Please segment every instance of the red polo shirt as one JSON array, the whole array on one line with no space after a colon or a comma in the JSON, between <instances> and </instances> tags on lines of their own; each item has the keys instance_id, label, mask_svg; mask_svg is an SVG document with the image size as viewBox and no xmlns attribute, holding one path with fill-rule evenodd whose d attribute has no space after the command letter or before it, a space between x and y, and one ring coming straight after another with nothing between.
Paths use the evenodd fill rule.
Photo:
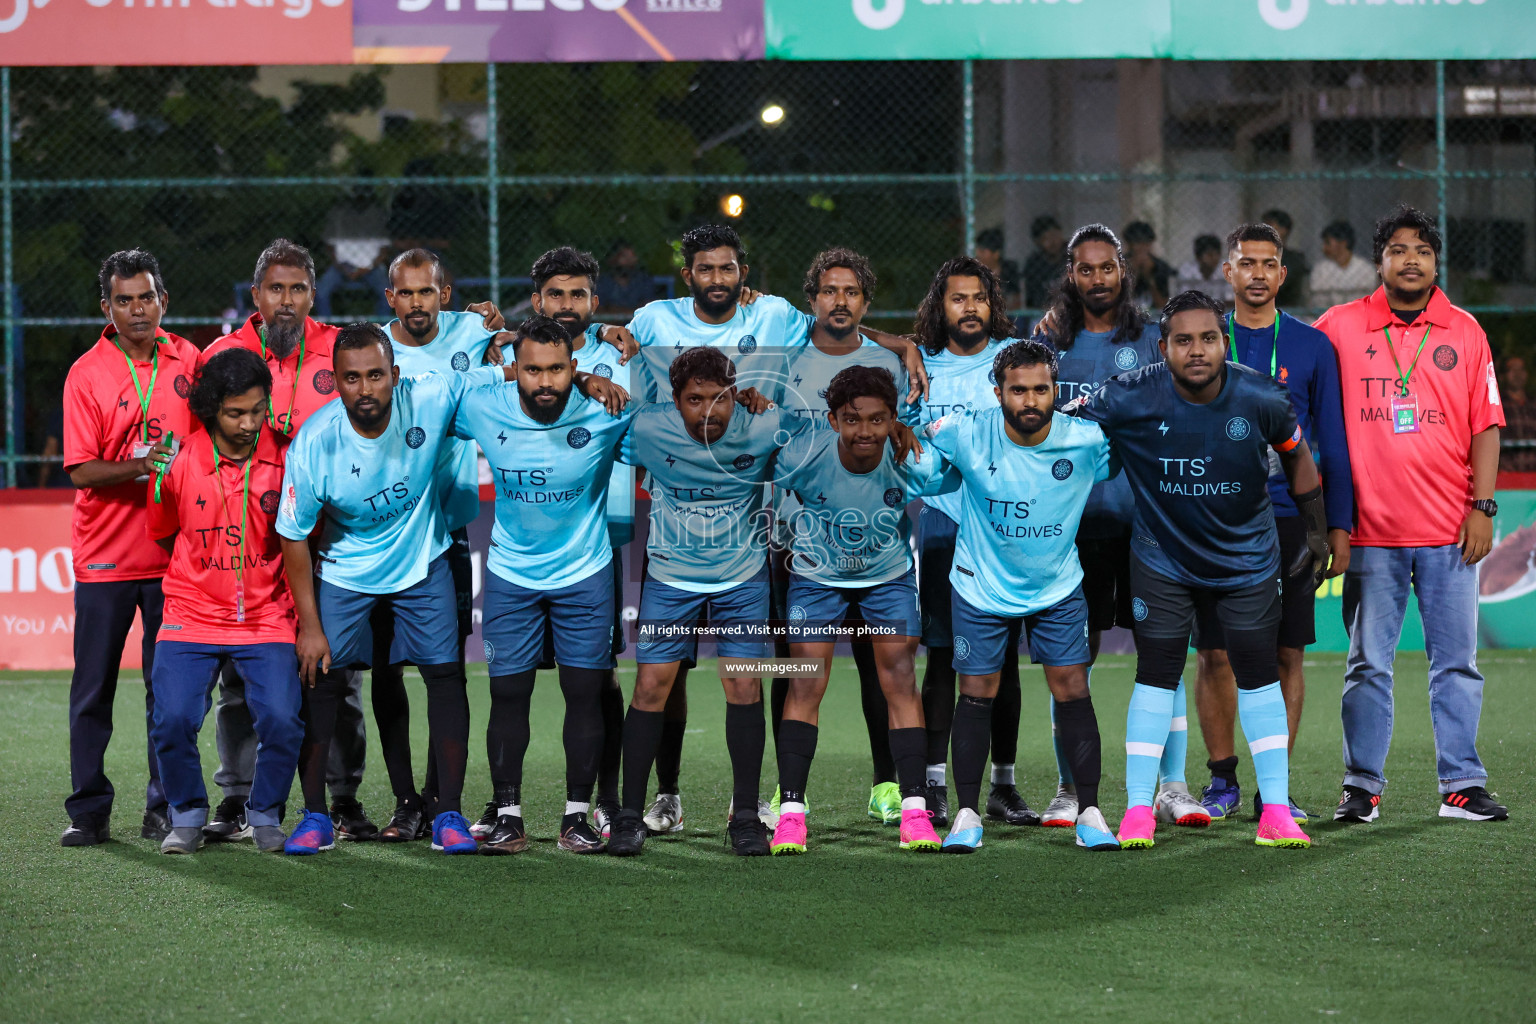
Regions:
<instances>
[{"instance_id":1,"label":"red polo shirt","mask_svg":"<svg viewBox=\"0 0 1536 1024\"><path fill-rule=\"evenodd\" d=\"M1425 547L1453 545L1473 499L1470 448L1473 435L1505 423L1487 338L1473 316L1453 305L1437 287L1428 305L1412 324L1405 324L1391 312L1384 287L1369 296L1328 310L1314 325L1330 337L1339 357L1346 439L1349 445L1357 518L1351 542L1360 546ZM1430 333L1407 384L1418 402L1419 432L1395 433L1391 406L1401 387L1393 351L1404 372L1408 372L1427 329Z\"/></svg>"},{"instance_id":2,"label":"red polo shirt","mask_svg":"<svg viewBox=\"0 0 1536 1024\"><path fill-rule=\"evenodd\" d=\"M262 321L259 313L254 313L239 329L216 340L204 352L205 359L231 347L245 348L264 357L273 376L270 423L279 433L291 439L309 416L336 396L333 368L333 344L339 328L305 318L303 342L285 359L278 359L275 353L267 351L261 337Z\"/></svg>"},{"instance_id":3,"label":"red polo shirt","mask_svg":"<svg viewBox=\"0 0 1536 1024\"><path fill-rule=\"evenodd\" d=\"M200 428L185 403L203 356L190 341L171 334L158 339L153 363L133 361L133 373L149 398L146 418L124 351L115 344L116 328L108 324L98 342L72 365L65 382L63 401L64 425L63 450L65 472L91 460L122 461L133 457L135 445L159 443L170 431L183 440ZM76 489L71 540L74 572L78 582L102 582L160 577L168 563L165 551L145 538L145 484L132 481L109 487Z\"/></svg>"},{"instance_id":4,"label":"red polo shirt","mask_svg":"<svg viewBox=\"0 0 1536 1024\"><path fill-rule=\"evenodd\" d=\"M241 545L242 498L245 494L245 466L221 457L216 480L212 438L204 431L194 436L179 453L163 483L159 502L155 502L151 482L147 517L150 542L170 536L176 538L163 585L165 599L162 626L156 639L223 645L294 642L297 631L294 606L283 568L279 536L274 528L282 485L285 443L269 428L262 430L251 458L244 541ZM237 622L237 565L242 565L245 623Z\"/></svg>"}]
</instances>

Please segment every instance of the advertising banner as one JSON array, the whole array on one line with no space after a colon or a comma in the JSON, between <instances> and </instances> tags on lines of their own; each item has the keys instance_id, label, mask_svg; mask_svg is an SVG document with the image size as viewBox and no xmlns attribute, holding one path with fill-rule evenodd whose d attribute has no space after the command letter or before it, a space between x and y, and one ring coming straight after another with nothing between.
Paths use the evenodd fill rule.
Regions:
<instances>
[{"instance_id":1,"label":"advertising banner","mask_svg":"<svg viewBox=\"0 0 1536 1024\"><path fill-rule=\"evenodd\" d=\"M501 62L562 62L708 60L718 61L757 60L764 56L762 0L354 0L353 58L359 63Z\"/></svg>"},{"instance_id":2,"label":"advertising banner","mask_svg":"<svg viewBox=\"0 0 1536 1024\"><path fill-rule=\"evenodd\" d=\"M1173 0L1171 46L1166 55L1179 59L1264 60L1289 59L1376 59L1399 60L1434 59L1525 58L1536 52L1536 6L1527 0L1235 0Z\"/></svg>"},{"instance_id":3,"label":"advertising banner","mask_svg":"<svg viewBox=\"0 0 1536 1024\"><path fill-rule=\"evenodd\" d=\"M764 16L769 58L812 60L897 59L1151 57L1168 52L1169 0L1031 0L1009 3L938 3L933 0L764 0Z\"/></svg>"},{"instance_id":4,"label":"advertising banner","mask_svg":"<svg viewBox=\"0 0 1536 1024\"><path fill-rule=\"evenodd\" d=\"M352 0L159 0L0 0L0 65L235 65L348 63L352 59Z\"/></svg>"}]
</instances>

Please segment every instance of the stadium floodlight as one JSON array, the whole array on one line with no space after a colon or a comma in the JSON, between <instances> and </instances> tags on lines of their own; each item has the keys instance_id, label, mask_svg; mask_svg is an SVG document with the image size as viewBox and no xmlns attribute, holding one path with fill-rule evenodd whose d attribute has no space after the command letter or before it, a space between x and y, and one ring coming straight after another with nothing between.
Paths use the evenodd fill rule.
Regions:
<instances>
[{"instance_id":1,"label":"stadium floodlight","mask_svg":"<svg viewBox=\"0 0 1536 1024\"><path fill-rule=\"evenodd\" d=\"M734 193L723 196L720 201L721 212L726 216L733 219L741 217L745 208L745 201L743 196Z\"/></svg>"},{"instance_id":2,"label":"stadium floodlight","mask_svg":"<svg viewBox=\"0 0 1536 1024\"><path fill-rule=\"evenodd\" d=\"M775 103L770 103L763 108L759 116L762 123L766 126L773 127L782 123L786 113L782 105Z\"/></svg>"},{"instance_id":3,"label":"stadium floodlight","mask_svg":"<svg viewBox=\"0 0 1536 1024\"><path fill-rule=\"evenodd\" d=\"M723 143L739 137L755 127L776 128L784 123L787 115L786 108L779 103L769 102L762 107L755 117L749 117L702 142L695 150L695 159Z\"/></svg>"}]
</instances>

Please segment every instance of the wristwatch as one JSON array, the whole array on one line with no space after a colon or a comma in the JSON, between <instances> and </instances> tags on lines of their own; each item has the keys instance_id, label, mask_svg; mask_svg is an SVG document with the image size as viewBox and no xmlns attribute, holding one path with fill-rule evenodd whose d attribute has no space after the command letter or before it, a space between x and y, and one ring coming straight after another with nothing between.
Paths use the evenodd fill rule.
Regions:
<instances>
[{"instance_id":1,"label":"wristwatch","mask_svg":"<svg viewBox=\"0 0 1536 1024\"><path fill-rule=\"evenodd\" d=\"M1491 518L1496 517L1498 510L1498 503L1493 499L1483 499L1472 501L1472 508L1481 511Z\"/></svg>"}]
</instances>

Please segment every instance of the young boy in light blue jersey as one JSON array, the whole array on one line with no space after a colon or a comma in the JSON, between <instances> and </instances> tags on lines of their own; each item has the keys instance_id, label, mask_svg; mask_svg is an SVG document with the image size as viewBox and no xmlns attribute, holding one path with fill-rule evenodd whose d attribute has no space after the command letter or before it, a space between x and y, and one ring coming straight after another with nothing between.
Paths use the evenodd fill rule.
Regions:
<instances>
[{"instance_id":1,"label":"young boy in light blue jersey","mask_svg":"<svg viewBox=\"0 0 1536 1024\"><path fill-rule=\"evenodd\" d=\"M487 742L498 817L481 851L515 854L528 846L521 805L523 760L529 740L529 703L549 630L566 703L564 735L567 764L567 792L559 848L580 854L603 852L603 842L587 821L604 735L598 695L612 673L614 567L607 535L607 490L619 440L628 428L632 413L613 416L599 403L572 392L575 367L567 329L549 317L537 316L519 325L514 342L517 389L485 385L466 391L450 429L458 437L475 440L487 456L496 498L496 518L487 565L482 632L490 680L491 706Z\"/></svg>"},{"instance_id":2,"label":"young boy in light blue jersey","mask_svg":"<svg viewBox=\"0 0 1536 1024\"><path fill-rule=\"evenodd\" d=\"M1052 350L1036 340L1012 342L994 360L996 406L946 415L926 428L930 443L963 477L961 516L951 574L954 663L961 692L953 723L954 771L959 810L943 846L946 852L969 853L981 846L980 789L1002 666L1013 653L1021 625L1027 634L1032 661L1041 665L1056 706L1057 722L1078 789L1077 844L1092 849L1119 849L1096 804L1101 755L1098 729L1087 682L1087 610L1075 544L1078 524L1093 485L1111 476L1109 445L1103 431L1055 411L1056 365Z\"/></svg>"},{"instance_id":3,"label":"young boy in light blue jersey","mask_svg":"<svg viewBox=\"0 0 1536 1024\"><path fill-rule=\"evenodd\" d=\"M994 399L993 362L1013 326L1006 316L1001 282L992 270L969 256L950 260L938 270L918 311L914 334L928 356L929 390L921 411L921 422L926 425L953 413L990 407ZM958 493L926 499L920 516L918 585L922 608L923 642L929 652L922 680L928 742L928 807L938 828L949 822L946 774L951 725L956 707L950 573L962 503ZM993 782L986 809L988 815L1015 825L1039 824L1039 818L1018 794L1014 773L1020 703L1015 636L1003 666L1002 682L993 711Z\"/></svg>"},{"instance_id":4,"label":"young boy in light blue jersey","mask_svg":"<svg viewBox=\"0 0 1536 1024\"><path fill-rule=\"evenodd\" d=\"M779 454L775 485L795 493L786 618L789 650L796 659L818 659L823 667L818 675L789 680L776 744L782 804L771 847L775 855L805 853L807 838L805 791L817 744L819 711L836 642L867 628L874 638L866 640L881 688L887 756L899 781L900 848L937 851L940 844L927 813L924 774L926 742L913 662L919 633L917 600L906 507L910 500L960 486L957 476L946 475L942 458L895 460L886 447L897 419L898 392L890 370L854 365L839 371L824 391L828 427L797 436Z\"/></svg>"},{"instance_id":5,"label":"young boy in light blue jersey","mask_svg":"<svg viewBox=\"0 0 1536 1024\"><path fill-rule=\"evenodd\" d=\"M778 404L823 430L829 425L826 401L830 383L839 372L851 367L877 367L891 374L896 384L900 419L910 427L916 424L920 405L905 401L909 394L907 375L900 356L862 332L861 323L877 282L873 269L866 257L851 250L836 248L818 254L805 275L804 292L812 313L802 321L809 343L795 350L790 362L790 376ZM888 739L888 713L872 646L868 639L853 639L851 647L860 682L861 701L871 752L873 774L867 816L890 825L902 821L902 797ZM774 532L770 563L774 620L785 620L789 582L790 521L801 506L791 490L776 485L774 495ZM775 679L770 690L776 743L790 680ZM788 641L778 640L776 655L789 656Z\"/></svg>"},{"instance_id":6,"label":"young boy in light blue jersey","mask_svg":"<svg viewBox=\"0 0 1536 1024\"><path fill-rule=\"evenodd\" d=\"M646 830L641 811L662 731L663 709L682 662L695 654L695 624L706 614L722 658L761 658L766 650L768 600L764 483L770 478L774 454L809 425L779 409L757 416L733 415L736 398L734 366L719 349L698 347L685 351L670 368L674 403L649 405L637 413L621 448L620 459L647 468L652 480L647 572L640 607L637 681L624 728L623 801L608 847L611 854L627 857L640 853ZM758 786L765 739L760 677L754 674L723 675L727 701L726 736L733 767L734 815L730 824L731 845L740 856L768 854L767 832L758 817Z\"/></svg>"}]
</instances>

